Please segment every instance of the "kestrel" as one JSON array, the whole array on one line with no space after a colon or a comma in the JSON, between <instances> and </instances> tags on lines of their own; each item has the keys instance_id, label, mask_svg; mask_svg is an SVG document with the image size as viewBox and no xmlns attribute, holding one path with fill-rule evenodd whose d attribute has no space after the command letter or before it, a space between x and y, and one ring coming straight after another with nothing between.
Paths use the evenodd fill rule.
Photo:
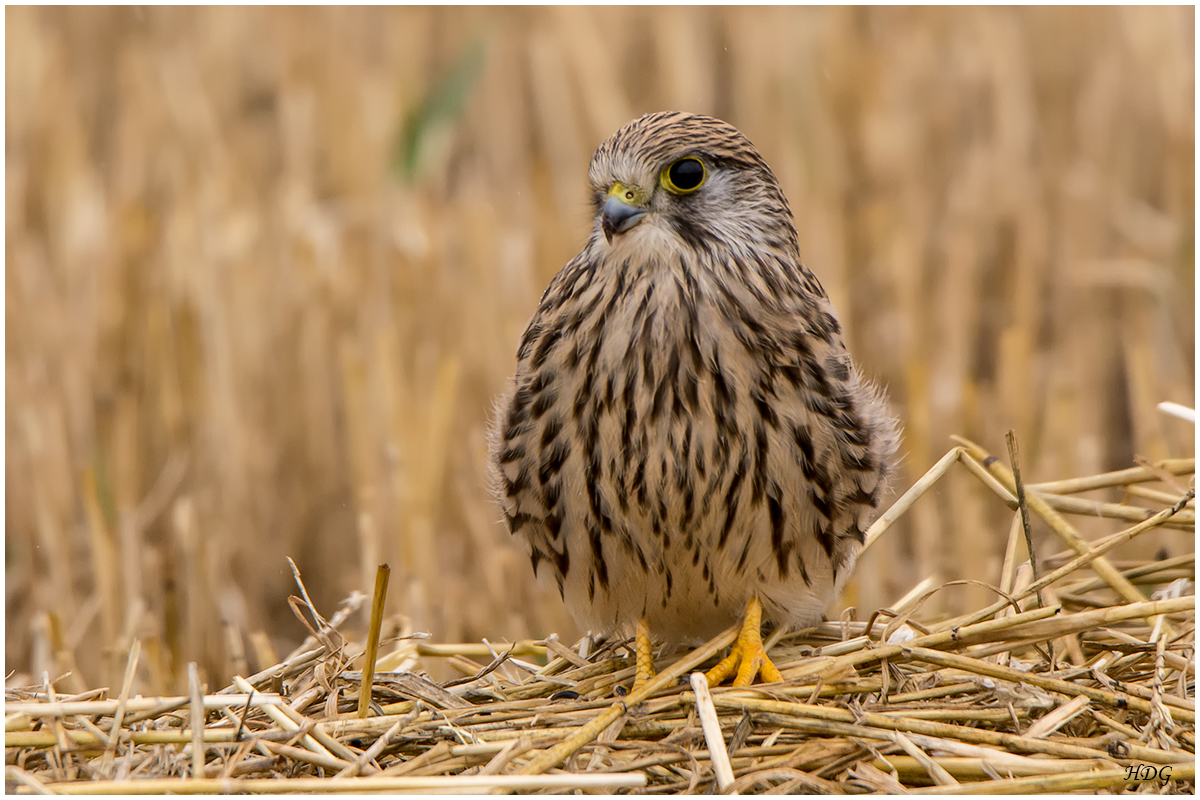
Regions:
<instances>
[{"instance_id":1,"label":"kestrel","mask_svg":"<svg viewBox=\"0 0 1200 800\"><path fill-rule=\"evenodd\" d=\"M583 250L552 279L519 343L515 381L499 402L490 437L491 478L509 530L527 542L533 567L552 573L565 603L583 627L599 632L636 635L637 687L653 676L650 632L670 643L698 643L742 619L743 626L729 656L707 674L714 686L736 671L735 686L782 679L761 645L761 619L796 629L818 623L851 571L876 510L897 448L898 428L880 392L864 380L849 357L835 312L819 280L801 261L793 215L773 173L751 143L734 127L711 117L663 111L626 124L596 150L588 169L595 214L592 234Z\"/></svg>"}]
</instances>

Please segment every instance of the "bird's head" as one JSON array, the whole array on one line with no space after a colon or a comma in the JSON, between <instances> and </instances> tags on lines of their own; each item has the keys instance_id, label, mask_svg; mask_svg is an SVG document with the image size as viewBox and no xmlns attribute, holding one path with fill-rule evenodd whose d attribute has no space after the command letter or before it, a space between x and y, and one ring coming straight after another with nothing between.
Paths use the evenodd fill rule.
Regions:
<instances>
[{"instance_id":1,"label":"bird's head","mask_svg":"<svg viewBox=\"0 0 1200 800\"><path fill-rule=\"evenodd\" d=\"M595 151L589 170L595 213L595 233L597 245L601 235L611 248L657 233L676 237L694 248L709 249L723 245L766 246L795 253L797 249L794 221L775 176L751 143L736 128L711 117L675 112L662 112L643 116L621 128Z\"/></svg>"}]
</instances>

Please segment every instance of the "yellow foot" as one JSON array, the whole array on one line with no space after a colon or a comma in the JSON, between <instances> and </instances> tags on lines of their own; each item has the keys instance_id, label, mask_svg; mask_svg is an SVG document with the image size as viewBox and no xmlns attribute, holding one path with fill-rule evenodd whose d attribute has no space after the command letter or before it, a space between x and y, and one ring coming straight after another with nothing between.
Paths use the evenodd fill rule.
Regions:
<instances>
[{"instance_id":1,"label":"yellow foot","mask_svg":"<svg viewBox=\"0 0 1200 800\"><path fill-rule=\"evenodd\" d=\"M761 636L761 623L762 605L755 596L748 605L743 625L729 655L705 675L710 686L717 686L736 671L736 676L733 683L733 687L746 687L751 685L757 675L761 675L763 682L770 683L783 681L782 675L765 653Z\"/></svg>"},{"instance_id":2,"label":"yellow foot","mask_svg":"<svg viewBox=\"0 0 1200 800\"><path fill-rule=\"evenodd\" d=\"M651 642L647 625L643 620L639 620L636 630L636 641L635 645L636 663L635 680L631 691L637 691L655 676Z\"/></svg>"}]
</instances>

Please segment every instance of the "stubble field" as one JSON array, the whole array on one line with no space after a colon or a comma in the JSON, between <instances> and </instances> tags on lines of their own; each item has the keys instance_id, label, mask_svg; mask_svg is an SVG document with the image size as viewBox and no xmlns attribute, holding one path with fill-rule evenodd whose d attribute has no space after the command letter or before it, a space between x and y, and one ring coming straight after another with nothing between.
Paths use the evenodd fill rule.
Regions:
<instances>
[{"instance_id":1,"label":"stubble field","mask_svg":"<svg viewBox=\"0 0 1200 800\"><path fill-rule=\"evenodd\" d=\"M1164 399L1194 407L1194 11L1190 8L1017 9L681 8L118 9L16 8L6 9L6 599L6 669L20 685L71 671L65 690L119 685L132 641L141 641L144 692L181 691L190 661L212 687L273 664L307 634L288 608L293 558L316 605L328 615L353 591L369 592L377 563L392 565L391 631L427 631L444 643L578 634L553 589L538 586L484 489L485 431L492 404L513 368L516 341L544 286L589 234L585 174L592 149L634 115L670 107L712 114L739 126L770 162L793 206L804 257L835 300L854 356L888 391L905 430L898 489L904 490L964 435L1003 456L1005 431L1016 430L1026 481L1053 481L1194 454L1193 426L1155 411ZM1013 513L969 475L951 473L865 555L843 602L863 619L925 579L998 581ZM1163 526L1112 556L1140 561L1193 553L1192 533ZM936 594L925 610L946 617L993 602L990 590L970 583ZM1045 528L1034 528L1047 556L1062 549ZM1085 536L1113 527L1081 520Z\"/></svg>"}]
</instances>

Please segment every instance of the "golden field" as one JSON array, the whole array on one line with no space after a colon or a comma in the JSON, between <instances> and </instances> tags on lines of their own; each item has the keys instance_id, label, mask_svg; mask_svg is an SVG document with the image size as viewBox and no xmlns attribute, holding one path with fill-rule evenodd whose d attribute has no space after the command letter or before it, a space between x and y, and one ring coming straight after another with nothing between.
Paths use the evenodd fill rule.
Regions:
<instances>
[{"instance_id":1,"label":"golden field","mask_svg":"<svg viewBox=\"0 0 1200 800\"><path fill-rule=\"evenodd\" d=\"M962 433L1004 458L1004 432L1016 430L1026 480L1049 481L1194 454L1194 427L1155 411L1160 400L1195 406L1195 9L447 8L351 9L6 8L5 466L6 668L18 683L73 672L64 687L118 686L131 642L140 640L147 691L177 690L190 660L213 685L269 664L306 635L288 606L293 558L316 605L330 615L352 591L369 592L377 563L393 567L389 609L398 624L448 642L578 633L553 589L539 587L484 489L485 431L492 404L514 367L516 342L547 281L580 247L591 227L584 183L591 150L634 115L671 107L715 115L739 126L770 162L793 206L804 256L830 292L863 371L885 385L905 429L900 491L925 472ZM996 582L1011 513L971 478L953 474L866 554L844 601L863 617L928 577ZM1192 535L1166 528L1138 540L1138 556L1192 552ZM937 595L946 613L995 600L990 590L972 584ZM1048 555L1062 548L1035 526Z\"/></svg>"}]
</instances>

